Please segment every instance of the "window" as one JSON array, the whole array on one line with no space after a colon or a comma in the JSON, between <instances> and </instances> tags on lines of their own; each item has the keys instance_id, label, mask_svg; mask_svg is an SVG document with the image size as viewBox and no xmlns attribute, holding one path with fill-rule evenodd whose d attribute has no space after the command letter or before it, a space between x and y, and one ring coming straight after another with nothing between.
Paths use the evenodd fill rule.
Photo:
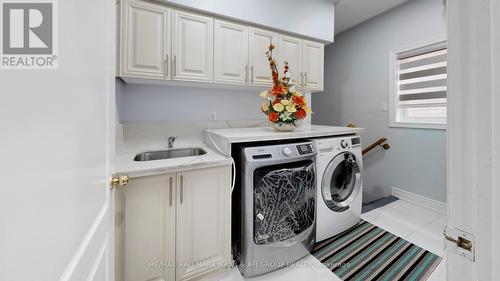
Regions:
<instances>
[{"instance_id":1,"label":"window","mask_svg":"<svg viewBox=\"0 0 500 281\"><path fill-rule=\"evenodd\" d=\"M393 127L404 127L421 128L442 129L446 129L447 103L447 51L446 42L438 43L400 52L393 52L391 55L391 66L392 64L390 87L390 125Z\"/></svg>"}]
</instances>

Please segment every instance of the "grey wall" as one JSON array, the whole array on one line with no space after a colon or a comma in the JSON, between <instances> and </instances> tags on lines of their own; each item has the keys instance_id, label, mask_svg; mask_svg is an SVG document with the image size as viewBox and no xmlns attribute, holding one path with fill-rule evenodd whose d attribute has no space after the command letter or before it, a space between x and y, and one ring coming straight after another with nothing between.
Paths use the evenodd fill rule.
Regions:
<instances>
[{"instance_id":1,"label":"grey wall","mask_svg":"<svg viewBox=\"0 0 500 281\"><path fill-rule=\"evenodd\" d=\"M334 0L271 0L252 0L248 1L222 0L159 0L161 1L191 8L236 19L258 24L326 41L333 42L334 36Z\"/></svg>"},{"instance_id":2,"label":"grey wall","mask_svg":"<svg viewBox=\"0 0 500 281\"><path fill-rule=\"evenodd\" d=\"M381 103L388 103L389 51L397 48L427 41L436 38L446 36L446 24L445 11L441 0L413 0L336 36L335 43L328 46L325 52L326 69L325 74L325 93L313 95L312 104L316 113L313 117L313 124L344 125L351 122L367 129L362 135L362 140L365 146L381 137L387 137L391 146L390 150L377 152L364 159L365 172L364 176L364 203L391 194L391 187L395 187L443 202L446 202L446 131L442 130L395 128L390 128L388 111L381 111Z\"/></svg>"},{"instance_id":3,"label":"grey wall","mask_svg":"<svg viewBox=\"0 0 500 281\"><path fill-rule=\"evenodd\" d=\"M210 112L216 112L217 120L242 120L265 119L265 115L260 111L260 107L262 100L259 96L257 91L245 91L210 89L187 87L163 86L150 85L128 84L124 83L121 79L118 79L116 84L118 117L121 123L132 122L164 122L187 121L208 121Z\"/></svg>"}]
</instances>

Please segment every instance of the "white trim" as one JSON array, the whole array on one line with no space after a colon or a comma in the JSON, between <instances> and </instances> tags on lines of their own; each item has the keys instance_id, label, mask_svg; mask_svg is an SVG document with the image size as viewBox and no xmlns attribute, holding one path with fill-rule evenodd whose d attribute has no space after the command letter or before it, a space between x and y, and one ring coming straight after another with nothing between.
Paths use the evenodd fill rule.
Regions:
<instances>
[{"instance_id":1,"label":"white trim","mask_svg":"<svg viewBox=\"0 0 500 281\"><path fill-rule=\"evenodd\" d=\"M430 198L403 190L398 188L392 187L392 195L398 198L409 202L435 211L441 214L446 215L447 204Z\"/></svg>"},{"instance_id":2,"label":"white trim","mask_svg":"<svg viewBox=\"0 0 500 281\"><path fill-rule=\"evenodd\" d=\"M90 255L95 258L100 258L101 250L103 246L102 244L95 245L105 240L105 246L109 246L109 239L107 239L110 221L109 205L105 204L102 208L78 247L76 252L69 262L59 280L59 281L80 280L84 280L83 276L87 277L94 265L82 264L81 261L84 260L84 256Z\"/></svg>"},{"instance_id":3,"label":"white trim","mask_svg":"<svg viewBox=\"0 0 500 281\"><path fill-rule=\"evenodd\" d=\"M397 109L396 100L398 100L398 83L396 66L397 64L398 54L411 52L416 49L424 48L428 46L440 44L447 46L447 39L446 34L442 36L437 36L430 39L401 46L393 49L389 51L389 73L388 86L389 92L389 127L394 128L403 128L426 129L430 129L447 130L447 124L423 123L396 122Z\"/></svg>"}]
</instances>

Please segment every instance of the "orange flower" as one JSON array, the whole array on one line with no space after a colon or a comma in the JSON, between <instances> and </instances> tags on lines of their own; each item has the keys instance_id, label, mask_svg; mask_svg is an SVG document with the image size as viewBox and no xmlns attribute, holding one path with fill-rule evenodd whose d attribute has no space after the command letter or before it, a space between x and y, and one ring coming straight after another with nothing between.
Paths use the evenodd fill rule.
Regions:
<instances>
[{"instance_id":1,"label":"orange flower","mask_svg":"<svg viewBox=\"0 0 500 281\"><path fill-rule=\"evenodd\" d=\"M298 110L295 114L298 119L304 119L307 115L307 114L305 110L301 108L301 109Z\"/></svg>"},{"instance_id":2,"label":"orange flower","mask_svg":"<svg viewBox=\"0 0 500 281\"><path fill-rule=\"evenodd\" d=\"M279 116L277 112L273 112L269 113L268 117L269 121L274 122L278 121Z\"/></svg>"},{"instance_id":3,"label":"orange flower","mask_svg":"<svg viewBox=\"0 0 500 281\"><path fill-rule=\"evenodd\" d=\"M294 96L293 95L292 100L296 105L301 106L305 104L305 100L303 96Z\"/></svg>"},{"instance_id":4,"label":"orange flower","mask_svg":"<svg viewBox=\"0 0 500 281\"><path fill-rule=\"evenodd\" d=\"M274 85L274 86L271 91L272 94L278 96L282 94L286 89L282 86L278 84L279 85Z\"/></svg>"}]
</instances>

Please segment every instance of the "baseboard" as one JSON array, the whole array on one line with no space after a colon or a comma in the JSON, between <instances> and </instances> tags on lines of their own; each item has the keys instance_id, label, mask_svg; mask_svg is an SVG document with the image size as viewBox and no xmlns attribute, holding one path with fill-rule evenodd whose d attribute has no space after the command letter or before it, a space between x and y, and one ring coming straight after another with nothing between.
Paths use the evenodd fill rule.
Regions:
<instances>
[{"instance_id":1,"label":"baseboard","mask_svg":"<svg viewBox=\"0 0 500 281\"><path fill-rule=\"evenodd\" d=\"M447 207L446 203L445 203L432 199L413 193L400 189L392 187L392 195L398 198L426 208L431 209L444 215L446 215L446 211Z\"/></svg>"}]
</instances>

